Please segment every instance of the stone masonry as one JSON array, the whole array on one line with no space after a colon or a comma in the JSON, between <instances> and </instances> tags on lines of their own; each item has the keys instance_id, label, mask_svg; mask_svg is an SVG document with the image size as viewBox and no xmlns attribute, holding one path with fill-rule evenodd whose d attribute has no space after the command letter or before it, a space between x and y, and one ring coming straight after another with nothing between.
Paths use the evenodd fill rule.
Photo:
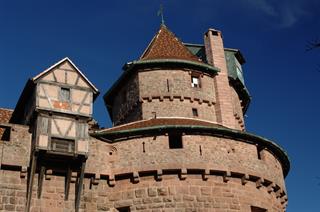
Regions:
<instances>
[{"instance_id":1,"label":"stone masonry","mask_svg":"<svg viewBox=\"0 0 320 212\"><path fill-rule=\"evenodd\" d=\"M251 99L243 80L242 65L245 61L239 50L224 48L221 31L210 29L204 35L204 44L192 44L182 43L163 23L160 28L139 60L127 63L123 66L124 71L118 80L103 97L114 127L103 129L91 118L92 104L99 92L68 58L63 59L28 82L14 110L0 108L0 211L30 211L34 212L49 211L97 211L196 212L285 212L288 199L284 180L290 169L289 159L284 150L275 143L262 137L246 132L244 120L244 115ZM50 98L55 98L55 105L51 102ZM57 97L47 97L51 93ZM51 86L55 91L47 90Z\"/></svg>"}]
</instances>

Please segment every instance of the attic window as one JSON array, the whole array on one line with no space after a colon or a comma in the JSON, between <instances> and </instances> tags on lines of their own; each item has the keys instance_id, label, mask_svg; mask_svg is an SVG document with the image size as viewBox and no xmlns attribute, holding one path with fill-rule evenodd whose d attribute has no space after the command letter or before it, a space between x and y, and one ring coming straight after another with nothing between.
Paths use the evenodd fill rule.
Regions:
<instances>
[{"instance_id":1,"label":"attic window","mask_svg":"<svg viewBox=\"0 0 320 212\"><path fill-rule=\"evenodd\" d=\"M174 134L169 134L169 148L172 149L179 149L183 148L182 135L180 134L172 133Z\"/></svg>"},{"instance_id":2,"label":"attic window","mask_svg":"<svg viewBox=\"0 0 320 212\"><path fill-rule=\"evenodd\" d=\"M63 102L69 102L70 100L70 88L61 88L60 93L60 100Z\"/></svg>"},{"instance_id":3,"label":"attic window","mask_svg":"<svg viewBox=\"0 0 320 212\"><path fill-rule=\"evenodd\" d=\"M201 87L200 84L200 80L199 76L192 75L191 78L191 86L195 88L200 88Z\"/></svg>"}]
</instances>

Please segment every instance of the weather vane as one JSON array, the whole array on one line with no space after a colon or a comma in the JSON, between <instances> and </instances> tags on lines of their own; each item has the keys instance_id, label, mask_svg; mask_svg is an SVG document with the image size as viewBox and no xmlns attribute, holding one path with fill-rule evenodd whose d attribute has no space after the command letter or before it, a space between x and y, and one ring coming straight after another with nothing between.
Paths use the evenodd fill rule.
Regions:
<instances>
[{"instance_id":1,"label":"weather vane","mask_svg":"<svg viewBox=\"0 0 320 212\"><path fill-rule=\"evenodd\" d=\"M164 5L160 4L160 7L157 14L159 17L161 14L161 23L164 24L164 20L163 11L163 6Z\"/></svg>"}]
</instances>

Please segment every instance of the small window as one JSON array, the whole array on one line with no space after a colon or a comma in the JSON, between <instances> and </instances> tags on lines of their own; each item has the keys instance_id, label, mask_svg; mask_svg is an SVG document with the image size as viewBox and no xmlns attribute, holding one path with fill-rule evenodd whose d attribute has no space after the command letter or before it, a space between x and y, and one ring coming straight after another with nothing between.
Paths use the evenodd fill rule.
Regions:
<instances>
[{"instance_id":1,"label":"small window","mask_svg":"<svg viewBox=\"0 0 320 212\"><path fill-rule=\"evenodd\" d=\"M267 210L263 208L252 206L251 207L251 212L267 212Z\"/></svg>"},{"instance_id":2,"label":"small window","mask_svg":"<svg viewBox=\"0 0 320 212\"><path fill-rule=\"evenodd\" d=\"M122 207L120 208L116 208L118 212L130 212L130 207Z\"/></svg>"},{"instance_id":3,"label":"small window","mask_svg":"<svg viewBox=\"0 0 320 212\"><path fill-rule=\"evenodd\" d=\"M169 148L172 149L176 149L183 148L182 135L180 134L169 134Z\"/></svg>"},{"instance_id":4,"label":"small window","mask_svg":"<svg viewBox=\"0 0 320 212\"><path fill-rule=\"evenodd\" d=\"M69 153L73 153L75 150L75 141L73 140L57 138L51 138L51 150L56 152Z\"/></svg>"},{"instance_id":5,"label":"small window","mask_svg":"<svg viewBox=\"0 0 320 212\"><path fill-rule=\"evenodd\" d=\"M198 110L196 108L192 108L192 113L194 117L198 117Z\"/></svg>"},{"instance_id":6,"label":"small window","mask_svg":"<svg viewBox=\"0 0 320 212\"><path fill-rule=\"evenodd\" d=\"M197 76L191 76L191 86L195 88L200 88L200 78Z\"/></svg>"},{"instance_id":7,"label":"small window","mask_svg":"<svg viewBox=\"0 0 320 212\"><path fill-rule=\"evenodd\" d=\"M62 102L66 102L70 101L70 89L68 88L61 88L60 95L60 99Z\"/></svg>"}]
</instances>

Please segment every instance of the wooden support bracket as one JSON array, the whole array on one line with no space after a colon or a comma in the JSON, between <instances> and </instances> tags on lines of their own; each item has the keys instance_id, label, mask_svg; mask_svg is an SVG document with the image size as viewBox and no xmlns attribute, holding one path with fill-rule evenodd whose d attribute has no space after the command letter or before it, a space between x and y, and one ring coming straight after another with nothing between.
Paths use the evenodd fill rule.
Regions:
<instances>
[{"instance_id":1,"label":"wooden support bracket","mask_svg":"<svg viewBox=\"0 0 320 212\"><path fill-rule=\"evenodd\" d=\"M68 200L69 194L70 186L72 175L72 171L70 167L69 165L66 175L65 188L65 198L63 199Z\"/></svg>"},{"instance_id":2,"label":"wooden support bracket","mask_svg":"<svg viewBox=\"0 0 320 212\"><path fill-rule=\"evenodd\" d=\"M158 169L156 175L156 179L157 181L161 181L162 179L163 172L162 169Z\"/></svg>"},{"instance_id":3,"label":"wooden support bracket","mask_svg":"<svg viewBox=\"0 0 320 212\"><path fill-rule=\"evenodd\" d=\"M46 170L45 166L41 165L40 168L40 170L38 178L38 187L37 198L40 199L42 192L42 188L43 182L45 171Z\"/></svg>"},{"instance_id":4,"label":"wooden support bracket","mask_svg":"<svg viewBox=\"0 0 320 212\"><path fill-rule=\"evenodd\" d=\"M27 169L28 171L27 167L23 166L22 168L21 166L20 177L21 178L26 178L27 174Z\"/></svg>"},{"instance_id":5,"label":"wooden support bracket","mask_svg":"<svg viewBox=\"0 0 320 212\"><path fill-rule=\"evenodd\" d=\"M71 180L70 178L71 182L71 183L75 183L77 180L78 173L76 172L71 172Z\"/></svg>"},{"instance_id":6,"label":"wooden support bracket","mask_svg":"<svg viewBox=\"0 0 320 212\"><path fill-rule=\"evenodd\" d=\"M140 181L139 173L135 171L134 173L133 171L133 183L139 183Z\"/></svg>"},{"instance_id":7,"label":"wooden support bracket","mask_svg":"<svg viewBox=\"0 0 320 212\"><path fill-rule=\"evenodd\" d=\"M180 174L180 180L185 180L187 177L187 169L186 168L182 168Z\"/></svg>"},{"instance_id":8,"label":"wooden support bracket","mask_svg":"<svg viewBox=\"0 0 320 212\"><path fill-rule=\"evenodd\" d=\"M275 184L274 183L270 183L267 187L268 194L269 193L274 192Z\"/></svg>"},{"instance_id":9,"label":"wooden support bracket","mask_svg":"<svg viewBox=\"0 0 320 212\"><path fill-rule=\"evenodd\" d=\"M94 185L98 185L100 181L101 177L101 175L100 174L96 174L92 181L93 186Z\"/></svg>"},{"instance_id":10,"label":"wooden support bracket","mask_svg":"<svg viewBox=\"0 0 320 212\"><path fill-rule=\"evenodd\" d=\"M226 171L223 176L223 182L227 183L230 179L231 175L231 172L230 171Z\"/></svg>"},{"instance_id":11,"label":"wooden support bracket","mask_svg":"<svg viewBox=\"0 0 320 212\"><path fill-rule=\"evenodd\" d=\"M262 187L264 182L264 179L263 178L259 178L256 182L256 188L258 188L258 189Z\"/></svg>"},{"instance_id":12,"label":"wooden support bracket","mask_svg":"<svg viewBox=\"0 0 320 212\"><path fill-rule=\"evenodd\" d=\"M78 212L79 211L81 195L82 191L83 183L84 173L86 162L87 161L83 161L81 165L80 177L79 178L77 187L76 191L75 208L75 212Z\"/></svg>"},{"instance_id":13,"label":"wooden support bracket","mask_svg":"<svg viewBox=\"0 0 320 212\"><path fill-rule=\"evenodd\" d=\"M241 179L241 181L242 185L248 184L247 183L249 179L249 175L248 174L244 174Z\"/></svg>"},{"instance_id":14,"label":"wooden support bracket","mask_svg":"<svg viewBox=\"0 0 320 212\"><path fill-rule=\"evenodd\" d=\"M281 188L276 191L276 196L277 198L281 198L283 191Z\"/></svg>"},{"instance_id":15,"label":"wooden support bracket","mask_svg":"<svg viewBox=\"0 0 320 212\"><path fill-rule=\"evenodd\" d=\"M110 173L108 182L109 186L113 187L114 186L115 186L116 183L115 178L115 177L112 173L111 175Z\"/></svg>"},{"instance_id":16,"label":"wooden support bracket","mask_svg":"<svg viewBox=\"0 0 320 212\"><path fill-rule=\"evenodd\" d=\"M30 211L31 201L33 186L34 177L36 169L37 161L37 154L34 154L30 157L32 157L31 162L31 168L30 173L28 178L27 191L27 198L25 211L28 212Z\"/></svg>"},{"instance_id":17,"label":"wooden support bracket","mask_svg":"<svg viewBox=\"0 0 320 212\"><path fill-rule=\"evenodd\" d=\"M208 180L208 176L210 175L210 170L209 169L205 169L202 174L202 178L204 181Z\"/></svg>"},{"instance_id":18,"label":"wooden support bracket","mask_svg":"<svg viewBox=\"0 0 320 212\"><path fill-rule=\"evenodd\" d=\"M45 171L45 180L51 180L51 177L53 173L53 170L51 169L49 169Z\"/></svg>"}]
</instances>

